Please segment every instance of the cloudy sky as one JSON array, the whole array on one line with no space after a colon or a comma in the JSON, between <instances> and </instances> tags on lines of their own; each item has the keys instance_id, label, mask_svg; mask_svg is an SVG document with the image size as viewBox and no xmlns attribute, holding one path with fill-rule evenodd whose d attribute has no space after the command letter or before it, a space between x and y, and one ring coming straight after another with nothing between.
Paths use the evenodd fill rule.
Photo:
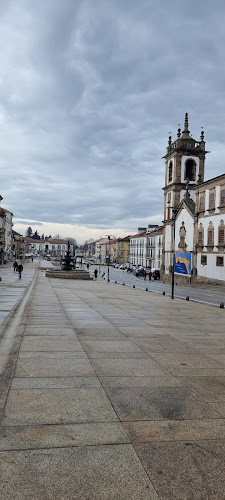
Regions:
<instances>
[{"instance_id":1,"label":"cloudy sky","mask_svg":"<svg viewBox=\"0 0 225 500\"><path fill-rule=\"evenodd\" d=\"M225 71L224 58L225 36L224 24L225 8L224 0L188 0L62 0L0 0L0 193L3 197L2 206L13 212L15 229L24 235L28 224L41 233L75 237L80 244L86 239L112 234L119 236L135 233L138 227L155 222L160 223L163 215L164 156L170 130L175 141L179 121L183 125L185 112L189 112L189 127L194 138L198 140L203 125L209 154L206 162L205 179L225 173Z\"/></svg>"}]
</instances>

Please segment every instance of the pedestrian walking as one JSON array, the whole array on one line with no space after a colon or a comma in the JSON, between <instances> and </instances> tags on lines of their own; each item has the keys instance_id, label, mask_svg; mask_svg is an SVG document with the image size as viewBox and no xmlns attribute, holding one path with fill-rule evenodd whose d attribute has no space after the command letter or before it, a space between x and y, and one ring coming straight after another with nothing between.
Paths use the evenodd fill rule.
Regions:
<instances>
[{"instance_id":1,"label":"pedestrian walking","mask_svg":"<svg viewBox=\"0 0 225 500\"><path fill-rule=\"evenodd\" d=\"M152 271L150 266L149 275L149 279L151 282L152 275Z\"/></svg>"},{"instance_id":2,"label":"pedestrian walking","mask_svg":"<svg viewBox=\"0 0 225 500\"><path fill-rule=\"evenodd\" d=\"M17 270L19 275L19 279L21 279L23 269L23 265L20 263L17 268Z\"/></svg>"},{"instance_id":3,"label":"pedestrian walking","mask_svg":"<svg viewBox=\"0 0 225 500\"><path fill-rule=\"evenodd\" d=\"M13 264L14 272L15 272L18 266L18 264L16 260Z\"/></svg>"},{"instance_id":4,"label":"pedestrian walking","mask_svg":"<svg viewBox=\"0 0 225 500\"><path fill-rule=\"evenodd\" d=\"M146 280L146 276L147 274L145 269L143 275L144 273L144 280Z\"/></svg>"},{"instance_id":5,"label":"pedestrian walking","mask_svg":"<svg viewBox=\"0 0 225 500\"><path fill-rule=\"evenodd\" d=\"M94 271L94 275L97 280L97 278L98 272L97 267Z\"/></svg>"}]
</instances>

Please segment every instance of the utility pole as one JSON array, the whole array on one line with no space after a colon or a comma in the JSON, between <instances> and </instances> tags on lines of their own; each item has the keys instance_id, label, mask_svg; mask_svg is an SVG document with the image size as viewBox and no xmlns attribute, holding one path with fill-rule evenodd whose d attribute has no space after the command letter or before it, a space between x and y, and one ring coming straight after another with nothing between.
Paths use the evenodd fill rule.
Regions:
<instances>
[{"instance_id":1,"label":"utility pole","mask_svg":"<svg viewBox=\"0 0 225 500\"><path fill-rule=\"evenodd\" d=\"M175 222L178 211L183 209L183 207L169 207L172 209L173 215L173 244L172 253L173 257L172 272L172 280L171 295L171 299L174 299L174 283L175 265Z\"/></svg>"}]
</instances>

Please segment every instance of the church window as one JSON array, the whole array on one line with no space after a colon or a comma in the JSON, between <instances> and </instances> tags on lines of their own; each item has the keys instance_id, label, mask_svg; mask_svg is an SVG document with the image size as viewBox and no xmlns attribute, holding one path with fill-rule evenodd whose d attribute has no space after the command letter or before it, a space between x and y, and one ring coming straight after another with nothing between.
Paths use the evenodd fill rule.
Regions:
<instances>
[{"instance_id":1,"label":"church window","mask_svg":"<svg viewBox=\"0 0 225 500\"><path fill-rule=\"evenodd\" d=\"M221 197L220 202L221 200L221 205L225 205L225 191L223 188L221 191Z\"/></svg>"},{"instance_id":2,"label":"church window","mask_svg":"<svg viewBox=\"0 0 225 500\"><path fill-rule=\"evenodd\" d=\"M218 243L220 244L224 244L224 229L219 229L218 234Z\"/></svg>"},{"instance_id":3,"label":"church window","mask_svg":"<svg viewBox=\"0 0 225 500\"><path fill-rule=\"evenodd\" d=\"M203 245L204 234L202 230L201 229L198 233L198 243L200 246L204 246Z\"/></svg>"},{"instance_id":4,"label":"church window","mask_svg":"<svg viewBox=\"0 0 225 500\"><path fill-rule=\"evenodd\" d=\"M208 244L209 246L213 246L213 238L214 240L213 235L213 229L209 229L211 230L208 230Z\"/></svg>"},{"instance_id":5,"label":"church window","mask_svg":"<svg viewBox=\"0 0 225 500\"><path fill-rule=\"evenodd\" d=\"M223 266L224 262L224 258L219 256L217 256L216 259L216 266Z\"/></svg>"},{"instance_id":6,"label":"church window","mask_svg":"<svg viewBox=\"0 0 225 500\"><path fill-rule=\"evenodd\" d=\"M188 159L185 163L185 180L194 181L196 180L196 162L192 159Z\"/></svg>"},{"instance_id":7,"label":"church window","mask_svg":"<svg viewBox=\"0 0 225 500\"><path fill-rule=\"evenodd\" d=\"M201 264L203 265L207 265L207 255L201 255Z\"/></svg>"},{"instance_id":8,"label":"church window","mask_svg":"<svg viewBox=\"0 0 225 500\"><path fill-rule=\"evenodd\" d=\"M200 196L199 209L199 211L204 211L205 209L205 196L203 195L204 196Z\"/></svg>"},{"instance_id":9,"label":"church window","mask_svg":"<svg viewBox=\"0 0 225 500\"><path fill-rule=\"evenodd\" d=\"M209 208L215 208L215 196L214 192L213 192L209 194Z\"/></svg>"},{"instance_id":10,"label":"church window","mask_svg":"<svg viewBox=\"0 0 225 500\"><path fill-rule=\"evenodd\" d=\"M168 182L172 182L172 178L173 164L171 160L169 164L168 178Z\"/></svg>"}]
</instances>

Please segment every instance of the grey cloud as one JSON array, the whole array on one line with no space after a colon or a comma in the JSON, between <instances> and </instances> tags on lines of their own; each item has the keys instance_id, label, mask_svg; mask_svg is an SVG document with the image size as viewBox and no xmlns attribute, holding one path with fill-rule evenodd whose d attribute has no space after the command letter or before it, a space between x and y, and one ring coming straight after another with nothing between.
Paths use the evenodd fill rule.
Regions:
<instances>
[{"instance_id":1,"label":"grey cloud","mask_svg":"<svg viewBox=\"0 0 225 500\"><path fill-rule=\"evenodd\" d=\"M12 0L2 3L0 43L7 49L0 54L1 71L0 78L0 118L1 134L0 145L1 191L4 203L18 218L63 223L76 223L91 227L129 227L137 221L151 217L159 219L163 211L164 162L161 158L165 152L169 129L175 139L179 121L183 127L184 112L189 111L191 133L197 140L204 125L208 149L212 151L206 163L207 178L223 173L225 113L224 85L225 77L223 49L225 40L223 20L225 9L224 2L218 0L214 9L210 0L204 1L204 8L193 0L187 3L176 0L170 4L165 0L155 2L130 0L107 2L103 0L68 0L62 4L61 0L50 0L35 2Z\"/></svg>"}]
</instances>

